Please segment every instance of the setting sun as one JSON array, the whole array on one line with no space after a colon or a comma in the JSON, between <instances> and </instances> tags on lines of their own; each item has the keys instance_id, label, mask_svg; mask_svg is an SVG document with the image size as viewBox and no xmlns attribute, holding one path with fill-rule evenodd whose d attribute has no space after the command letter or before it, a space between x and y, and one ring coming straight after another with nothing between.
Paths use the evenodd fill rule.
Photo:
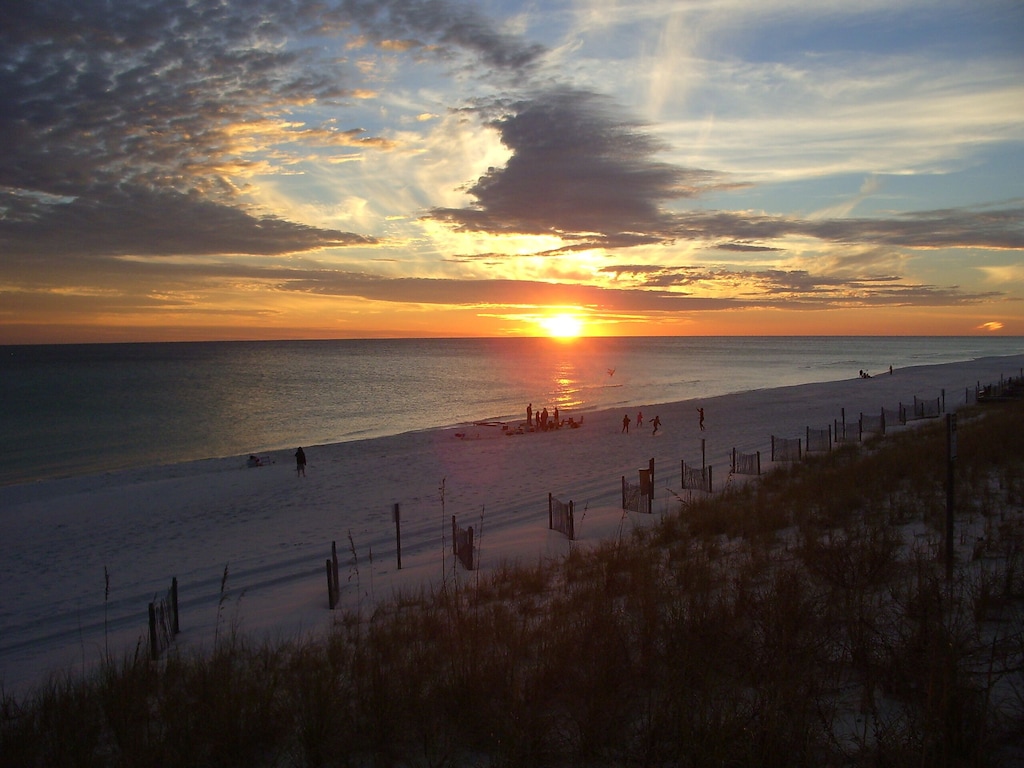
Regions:
<instances>
[{"instance_id":1,"label":"setting sun","mask_svg":"<svg viewBox=\"0 0 1024 768\"><path fill-rule=\"evenodd\" d=\"M540 325L550 337L567 339L579 336L583 327L583 322L579 317L569 314L557 314L545 318L539 321Z\"/></svg>"}]
</instances>

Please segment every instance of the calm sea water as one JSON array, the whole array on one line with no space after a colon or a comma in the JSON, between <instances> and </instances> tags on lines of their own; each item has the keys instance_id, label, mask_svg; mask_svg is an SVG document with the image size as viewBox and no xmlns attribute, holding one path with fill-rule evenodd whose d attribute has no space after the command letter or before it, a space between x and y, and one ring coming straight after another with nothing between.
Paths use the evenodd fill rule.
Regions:
<instances>
[{"instance_id":1,"label":"calm sea water","mask_svg":"<svg viewBox=\"0 0 1024 768\"><path fill-rule=\"evenodd\" d=\"M876 373L895 368L1024 353L1024 338L790 337L657 338L580 339L570 342L541 339L468 339L175 343L21 346L0 347L0 484L126 468L360 439L475 421L525 418L525 407L558 407L565 413L684 400L760 388L850 378L861 369Z\"/></svg>"}]
</instances>

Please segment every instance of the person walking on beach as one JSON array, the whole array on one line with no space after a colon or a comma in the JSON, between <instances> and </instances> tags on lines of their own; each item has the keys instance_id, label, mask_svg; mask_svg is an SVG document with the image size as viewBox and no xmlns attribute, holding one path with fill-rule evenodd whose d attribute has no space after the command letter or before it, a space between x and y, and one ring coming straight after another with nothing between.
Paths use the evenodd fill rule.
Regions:
<instances>
[{"instance_id":1,"label":"person walking on beach","mask_svg":"<svg viewBox=\"0 0 1024 768\"><path fill-rule=\"evenodd\" d=\"M302 447L299 447L295 453L297 476L305 477L306 456Z\"/></svg>"},{"instance_id":2,"label":"person walking on beach","mask_svg":"<svg viewBox=\"0 0 1024 768\"><path fill-rule=\"evenodd\" d=\"M643 423L643 416L642 411L638 411L638 412L636 420L636 424L637 428L641 428Z\"/></svg>"},{"instance_id":3,"label":"person walking on beach","mask_svg":"<svg viewBox=\"0 0 1024 768\"><path fill-rule=\"evenodd\" d=\"M652 436L657 434L659 428L661 424L659 415L656 415L652 423L653 429Z\"/></svg>"},{"instance_id":4,"label":"person walking on beach","mask_svg":"<svg viewBox=\"0 0 1024 768\"><path fill-rule=\"evenodd\" d=\"M623 424L621 432L627 433L628 435L630 423L630 418L628 414L624 415L622 424Z\"/></svg>"},{"instance_id":5,"label":"person walking on beach","mask_svg":"<svg viewBox=\"0 0 1024 768\"><path fill-rule=\"evenodd\" d=\"M700 431L705 431L704 414L704 409L701 407L697 407L697 411L699 415L699 427Z\"/></svg>"}]
</instances>

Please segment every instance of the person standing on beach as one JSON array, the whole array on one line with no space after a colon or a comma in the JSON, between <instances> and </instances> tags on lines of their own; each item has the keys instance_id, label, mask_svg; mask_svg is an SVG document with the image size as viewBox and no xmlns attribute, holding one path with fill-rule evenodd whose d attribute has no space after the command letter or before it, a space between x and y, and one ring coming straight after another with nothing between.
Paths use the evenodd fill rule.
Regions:
<instances>
[{"instance_id":1,"label":"person standing on beach","mask_svg":"<svg viewBox=\"0 0 1024 768\"><path fill-rule=\"evenodd\" d=\"M527 416L527 423L531 428L533 424L532 419L532 403L529 403L526 410Z\"/></svg>"},{"instance_id":2,"label":"person standing on beach","mask_svg":"<svg viewBox=\"0 0 1024 768\"><path fill-rule=\"evenodd\" d=\"M642 411L638 411L638 412L636 420L636 424L637 428L641 428L643 423L643 416Z\"/></svg>"},{"instance_id":3,"label":"person standing on beach","mask_svg":"<svg viewBox=\"0 0 1024 768\"><path fill-rule=\"evenodd\" d=\"M653 429L652 436L657 434L659 428L661 424L659 415L656 415L652 423Z\"/></svg>"},{"instance_id":4,"label":"person standing on beach","mask_svg":"<svg viewBox=\"0 0 1024 768\"><path fill-rule=\"evenodd\" d=\"M297 476L305 477L306 456L302 447L299 447L295 453Z\"/></svg>"},{"instance_id":5,"label":"person standing on beach","mask_svg":"<svg viewBox=\"0 0 1024 768\"><path fill-rule=\"evenodd\" d=\"M704 409L701 407L697 407L697 411L699 415L699 427L700 431L705 431L704 414Z\"/></svg>"},{"instance_id":6,"label":"person standing on beach","mask_svg":"<svg viewBox=\"0 0 1024 768\"><path fill-rule=\"evenodd\" d=\"M627 433L628 435L630 423L630 418L628 414L624 415L622 424L623 424L621 432Z\"/></svg>"}]
</instances>

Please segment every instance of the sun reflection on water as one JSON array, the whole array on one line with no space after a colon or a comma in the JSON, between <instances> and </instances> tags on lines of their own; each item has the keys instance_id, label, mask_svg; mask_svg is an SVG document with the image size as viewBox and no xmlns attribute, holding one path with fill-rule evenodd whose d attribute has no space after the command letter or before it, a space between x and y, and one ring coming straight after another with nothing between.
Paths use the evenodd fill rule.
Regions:
<instances>
[{"instance_id":1,"label":"sun reflection on water","mask_svg":"<svg viewBox=\"0 0 1024 768\"><path fill-rule=\"evenodd\" d=\"M572 360L564 360L555 367L552 390L550 396L552 403L561 410L581 407L585 402L582 397L582 383L578 368Z\"/></svg>"}]
</instances>

